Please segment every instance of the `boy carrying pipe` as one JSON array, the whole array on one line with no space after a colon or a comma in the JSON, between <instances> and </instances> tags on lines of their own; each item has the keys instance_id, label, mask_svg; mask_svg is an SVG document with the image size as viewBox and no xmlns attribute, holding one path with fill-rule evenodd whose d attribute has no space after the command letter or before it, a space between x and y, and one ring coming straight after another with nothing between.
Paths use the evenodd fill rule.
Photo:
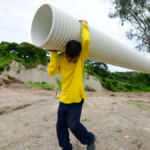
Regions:
<instances>
[{"instance_id":1,"label":"boy carrying pipe","mask_svg":"<svg viewBox=\"0 0 150 150\"><path fill-rule=\"evenodd\" d=\"M95 150L95 144L96 138L92 132L88 132L88 131L80 122L80 120L82 109L83 104L87 97L84 90L83 83L82 75L84 64L85 61L89 53L90 45L90 38L89 29L86 21L84 20L79 20L80 23L81 21L82 27L82 44L75 40L69 41L66 46L66 50L65 53L59 54L58 55L56 51L46 50L51 52L51 60L48 67L48 72L50 76L53 76L59 73L59 71L60 71L62 79L62 93L60 97L60 100L57 117L57 135L59 143L59 144L62 148L62 150L72 150L72 144L70 143L68 127L73 134L82 144L87 145L87 150Z\"/></svg>"}]
</instances>

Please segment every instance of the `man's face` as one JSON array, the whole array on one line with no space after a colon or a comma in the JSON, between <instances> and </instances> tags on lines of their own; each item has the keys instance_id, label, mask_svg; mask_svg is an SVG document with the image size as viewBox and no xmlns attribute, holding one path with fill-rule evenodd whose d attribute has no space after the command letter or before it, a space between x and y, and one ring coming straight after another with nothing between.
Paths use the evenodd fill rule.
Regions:
<instances>
[{"instance_id":1,"label":"man's face","mask_svg":"<svg viewBox=\"0 0 150 150\"><path fill-rule=\"evenodd\" d=\"M73 57L71 57L66 54L66 58L68 62L74 62L79 56L78 54L77 56L72 58Z\"/></svg>"}]
</instances>

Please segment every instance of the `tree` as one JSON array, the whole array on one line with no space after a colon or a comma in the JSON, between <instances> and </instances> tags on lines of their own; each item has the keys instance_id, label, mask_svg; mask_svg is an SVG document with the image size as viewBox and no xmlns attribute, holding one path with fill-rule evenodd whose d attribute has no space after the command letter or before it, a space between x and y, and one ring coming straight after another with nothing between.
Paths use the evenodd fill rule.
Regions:
<instances>
[{"instance_id":1,"label":"tree","mask_svg":"<svg viewBox=\"0 0 150 150\"><path fill-rule=\"evenodd\" d=\"M92 60L86 59L85 63L84 64L87 69L88 67L90 71L91 70L96 69L94 70L98 69L101 69L107 71L108 69L108 68L107 64L101 62L97 62Z\"/></svg>"},{"instance_id":2,"label":"tree","mask_svg":"<svg viewBox=\"0 0 150 150\"><path fill-rule=\"evenodd\" d=\"M97 62L92 60L86 59L84 66L84 69L85 67L88 71L93 72L102 77L105 77L109 75L111 73L108 71L108 67L107 64L101 62Z\"/></svg>"},{"instance_id":3,"label":"tree","mask_svg":"<svg viewBox=\"0 0 150 150\"><path fill-rule=\"evenodd\" d=\"M120 19L122 26L123 26L125 22L127 22L131 24L132 28L127 32L126 31L126 36L131 40L134 38L136 38L136 42L138 42L138 45L135 47L140 51L145 51L148 53L150 53L150 0L110 0L111 4L113 5L115 10L111 12L110 11L108 16L111 18L120 18Z\"/></svg>"}]
</instances>

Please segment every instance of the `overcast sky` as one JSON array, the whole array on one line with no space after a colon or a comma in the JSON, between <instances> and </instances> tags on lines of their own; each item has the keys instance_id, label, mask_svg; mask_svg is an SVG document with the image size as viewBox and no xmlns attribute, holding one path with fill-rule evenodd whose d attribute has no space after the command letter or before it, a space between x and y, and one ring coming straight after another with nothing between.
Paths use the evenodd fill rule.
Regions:
<instances>
[{"instance_id":1,"label":"overcast sky","mask_svg":"<svg viewBox=\"0 0 150 150\"><path fill-rule=\"evenodd\" d=\"M25 41L28 42L32 43L31 38L31 26L33 18L38 8L45 3L49 3L62 10L74 17L81 20L82 19L87 20L89 25L97 29L114 38L124 44L130 46L128 47L134 48L136 44L134 41L129 41L127 38L125 33L130 29L130 25L129 24L122 27L119 23L119 19L112 19L108 18L108 14L111 9L113 9L113 7L108 3L104 3L100 2L103 0L0 0L0 42L3 41L13 42L20 43ZM117 71L128 71L128 69L126 69L110 65L109 66L109 70L114 72Z\"/></svg>"}]
</instances>

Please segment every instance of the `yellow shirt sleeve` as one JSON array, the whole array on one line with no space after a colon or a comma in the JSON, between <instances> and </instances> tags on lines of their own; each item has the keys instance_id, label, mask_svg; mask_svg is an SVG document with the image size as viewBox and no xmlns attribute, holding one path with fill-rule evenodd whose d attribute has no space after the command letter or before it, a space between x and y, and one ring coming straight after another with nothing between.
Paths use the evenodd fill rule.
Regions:
<instances>
[{"instance_id":1,"label":"yellow shirt sleeve","mask_svg":"<svg viewBox=\"0 0 150 150\"><path fill-rule=\"evenodd\" d=\"M48 72L50 76L53 76L59 73L60 68L59 59L59 54L58 56L57 52L52 51L51 54L51 58L50 62L48 66Z\"/></svg>"},{"instance_id":2,"label":"yellow shirt sleeve","mask_svg":"<svg viewBox=\"0 0 150 150\"><path fill-rule=\"evenodd\" d=\"M85 61L89 54L90 46L90 37L88 25L84 22L82 24L82 45L81 56L83 61Z\"/></svg>"}]
</instances>

